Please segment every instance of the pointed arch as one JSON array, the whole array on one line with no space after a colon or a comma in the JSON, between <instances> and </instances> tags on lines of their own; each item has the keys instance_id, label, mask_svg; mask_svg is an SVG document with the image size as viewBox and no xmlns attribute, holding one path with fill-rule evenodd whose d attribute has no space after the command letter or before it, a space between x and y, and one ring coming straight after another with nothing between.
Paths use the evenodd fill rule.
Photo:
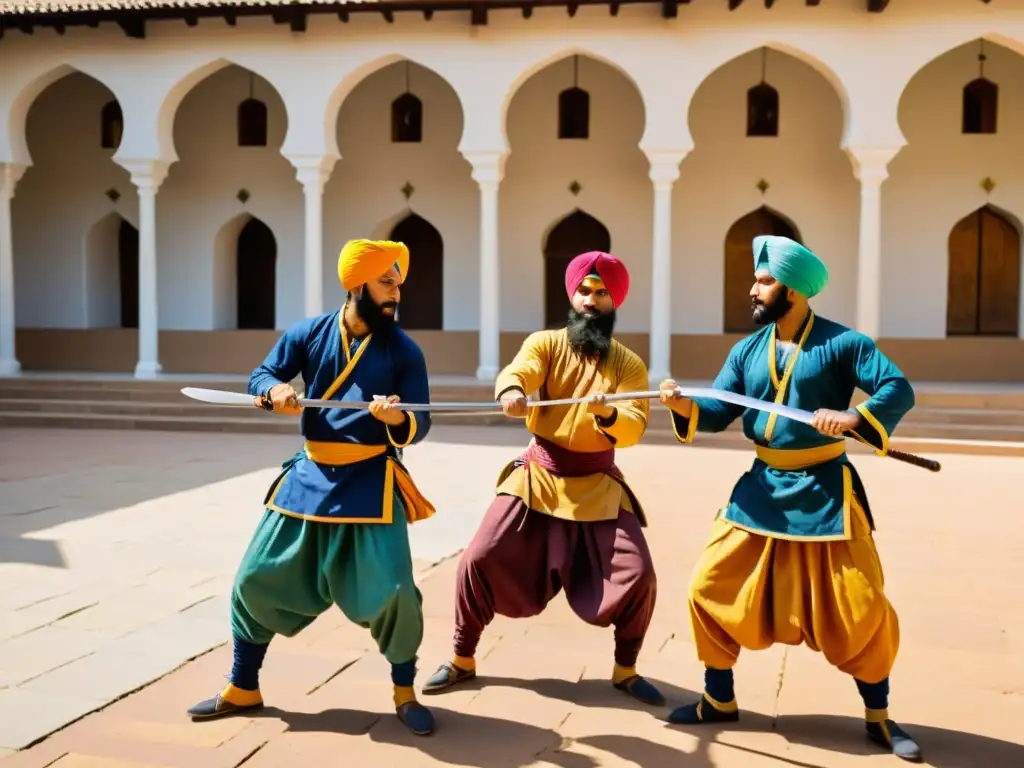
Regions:
<instances>
[{"instance_id":1,"label":"pointed arch","mask_svg":"<svg viewBox=\"0 0 1024 768\"><path fill-rule=\"evenodd\" d=\"M749 293L753 280L752 240L759 235L775 235L788 237L800 243L801 238L794 224L765 205L736 220L726 233L724 247L723 316L723 332L728 333L749 333L758 328L752 318Z\"/></svg>"},{"instance_id":2,"label":"pointed arch","mask_svg":"<svg viewBox=\"0 0 1024 768\"><path fill-rule=\"evenodd\" d=\"M556 328L564 325L571 305L565 291L565 271L570 261L578 254L594 250L611 252L611 239L609 229L595 217L577 208L554 224L546 236L543 249L545 281L544 328Z\"/></svg>"},{"instance_id":3,"label":"pointed arch","mask_svg":"<svg viewBox=\"0 0 1024 768\"><path fill-rule=\"evenodd\" d=\"M401 326L407 330L443 330L444 310L444 244L442 235L429 221L417 214L410 212L391 229L389 239L406 245L410 252L409 276L402 284L398 319Z\"/></svg>"},{"instance_id":4,"label":"pointed arch","mask_svg":"<svg viewBox=\"0 0 1024 768\"><path fill-rule=\"evenodd\" d=\"M506 137L508 133L508 114L517 93L529 80L542 71L559 64L568 59L575 57L605 65L614 70L627 80L639 96L640 108L646 113L646 103L636 77L618 62L591 50L574 46L549 55L525 67L512 82L504 97L501 109L501 121ZM643 114L640 122L641 126L646 125L646 114ZM589 112L589 94L587 104ZM580 98L578 95L570 98Z\"/></svg>"},{"instance_id":5,"label":"pointed arch","mask_svg":"<svg viewBox=\"0 0 1024 768\"><path fill-rule=\"evenodd\" d=\"M222 57L219 57L193 68L177 80L167 91L158 109L157 126L160 147L165 151L170 151L171 156L176 156L175 141L176 123L182 102L190 96L210 78L225 69L234 68L242 70L259 79L262 89L261 94L263 99L254 98L267 106L266 91L268 90L281 104L284 124L280 130L281 141L276 146L281 146L288 129L289 115L280 90L275 83L256 67ZM239 93L239 103L235 106L240 110L242 102L250 97L249 89ZM272 125L268 123L267 134L276 133ZM246 109L256 110L255 106ZM241 115L236 112L236 119Z\"/></svg>"},{"instance_id":6,"label":"pointed arch","mask_svg":"<svg viewBox=\"0 0 1024 768\"><path fill-rule=\"evenodd\" d=\"M1018 336L1020 326L1021 278L1021 232L1009 218L987 204L960 220L951 230L948 241L948 279L946 336Z\"/></svg>"},{"instance_id":7,"label":"pointed arch","mask_svg":"<svg viewBox=\"0 0 1024 768\"><path fill-rule=\"evenodd\" d=\"M338 151L338 126L341 112L348 97L366 80L381 70L400 62L406 62L425 69L445 83L454 95L459 111L459 140L464 132L465 120L465 109L461 94L450 78L443 74L443 69L424 62L418 58L407 57L397 53L391 53L362 64L350 70L334 87L327 99L324 117L324 145L330 151Z\"/></svg>"},{"instance_id":8,"label":"pointed arch","mask_svg":"<svg viewBox=\"0 0 1024 768\"><path fill-rule=\"evenodd\" d=\"M116 90L100 76L90 71L66 63L62 63L40 72L24 85L13 100L7 114L6 135L9 146L10 160L25 165L34 165L28 145L26 136L28 115L37 98L53 84L72 74L79 74L97 82L107 90L109 99L118 102ZM96 120L98 126L101 122L101 115L97 113Z\"/></svg>"},{"instance_id":9,"label":"pointed arch","mask_svg":"<svg viewBox=\"0 0 1024 768\"><path fill-rule=\"evenodd\" d=\"M697 86L689 103L687 120L692 133L694 108L701 108L701 93L720 75L721 71L742 59L747 59L766 50L781 54L784 58L802 63L817 73L829 86L838 102L840 127L837 139L837 147L847 135L850 123L850 97L842 80L833 69L820 58L800 48L774 40L767 40L749 48L745 42L738 39L734 42L723 41L723 45L716 47L715 58L707 60L706 74ZM754 96L767 100L771 97L766 89L753 94L748 91L748 99ZM768 64L768 80L772 80L772 64ZM777 90L775 105L778 110L780 95ZM754 84L749 91L755 91L758 86Z\"/></svg>"}]
</instances>

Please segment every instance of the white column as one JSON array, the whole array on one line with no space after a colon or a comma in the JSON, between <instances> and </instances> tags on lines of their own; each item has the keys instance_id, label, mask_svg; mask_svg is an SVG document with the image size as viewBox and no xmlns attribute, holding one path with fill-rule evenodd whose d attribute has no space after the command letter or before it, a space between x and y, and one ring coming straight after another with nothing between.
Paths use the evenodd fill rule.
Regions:
<instances>
[{"instance_id":1,"label":"white column","mask_svg":"<svg viewBox=\"0 0 1024 768\"><path fill-rule=\"evenodd\" d=\"M859 226L859 245L857 278L856 329L873 339L879 338L881 323L881 185L888 176L887 165L900 149L884 148L846 148L853 162L854 172L861 185L861 200Z\"/></svg>"},{"instance_id":2,"label":"white column","mask_svg":"<svg viewBox=\"0 0 1024 768\"><path fill-rule=\"evenodd\" d=\"M323 231L322 198L324 187L338 158L330 156L290 156L288 158L295 168L298 181L302 184L305 198L304 245L304 313L306 317L311 317L324 313L323 282Z\"/></svg>"},{"instance_id":3,"label":"white column","mask_svg":"<svg viewBox=\"0 0 1024 768\"><path fill-rule=\"evenodd\" d=\"M139 349L135 377L142 379L156 378L162 370L159 360L159 342L156 231L156 195L167 174L168 164L162 160L140 159L136 160L119 160L118 163L129 171L132 183L137 187L139 199L139 258L138 335Z\"/></svg>"},{"instance_id":4,"label":"white column","mask_svg":"<svg viewBox=\"0 0 1024 768\"><path fill-rule=\"evenodd\" d=\"M672 277L671 273L672 245L671 229L672 219L672 188L680 173L679 165L687 152L673 151L645 150L650 163L649 175L654 188L651 293L651 312L648 371L650 384L654 387L663 380L671 377L671 319Z\"/></svg>"},{"instance_id":5,"label":"white column","mask_svg":"<svg viewBox=\"0 0 1024 768\"><path fill-rule=\"evenodd\" d=\"M19 374L21 369L16 354L16 327L12 223L10 202L18 182L26 169L24 165L6 163L0 165L0 377L13 377Z\"/></svg>"},{"instance_id":6,"label":"white column","mask_svg":"<svg viewBox=\"0 0 1024 768\"><path fill-rule=\"evenodd\" d=\"M483 382L494 382L500 369L500 318L498 189L503 176L507 152L463 153L472 166L472 176L480 187L480 312L478 365L476 373L477 379Z\"/></svg>"}]
</instances>

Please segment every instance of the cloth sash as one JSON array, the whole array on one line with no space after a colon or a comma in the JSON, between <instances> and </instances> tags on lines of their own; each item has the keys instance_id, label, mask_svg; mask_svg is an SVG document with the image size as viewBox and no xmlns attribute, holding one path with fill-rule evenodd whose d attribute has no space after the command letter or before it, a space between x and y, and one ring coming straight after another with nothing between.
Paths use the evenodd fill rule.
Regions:
<instances>
[{"instance_id":1,"label":"cloth sash","mask_svg":"<svg viewBox=\"0 0 1024 768\"><path fill-rule=\"evenodd\" d=\"M614 463L615 449L611 448L598 452L580 452L569 450L541 437L534 436L524 453L516 462L519 466L534 464L541 467L551 474L560 477L583 477L589 475L603 473L621 479L623 475Z\"/></svg>"}]
</instances>

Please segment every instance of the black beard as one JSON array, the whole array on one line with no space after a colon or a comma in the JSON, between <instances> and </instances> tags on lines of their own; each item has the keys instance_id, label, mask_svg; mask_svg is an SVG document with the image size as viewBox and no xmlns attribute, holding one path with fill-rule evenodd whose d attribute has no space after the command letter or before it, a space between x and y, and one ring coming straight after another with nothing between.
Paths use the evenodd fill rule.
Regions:
<instances>
[{"instance_id":1,"label":"black beard","mask_svg":"<svg viewBox=\"0 0 1024 768\"><path fill-rule=\"evenodd\" d=\"M595 356L602 360L606 358L611 346L612 334L616 319L616 314L614 310L604 314L590 314L578 312L570 307L567 325L568 339L571 347L585 357Z\"/></svg>"},{"instance_id":2,"label":"black beard","mask_svg":"<svg viewBox=\"0 0 1024 768\"><path fill-rule=\"evenodd\" d=\"M755 323L762 326L772 324L786 315L792 307L792 303L788 298L785 292L780 292L774 301L767 303L761 303L754 306L752 313L752 318Z\"/></svg>"},{"instance_id":3,"label":"black beard","mask_svg":"<svg viewBox=\"0 0 1024 768\"><path fill-rule=\"evenodd\" d=\"M355 300L355 308L359 317L367 326L371 333L379 333L389 330L395 323L394 316L385 314L384 310L388 308L397 308L397 302L387 302L378 305L371 296L368 287L364 285L360 294Z\"/></svg>"}]
</instances>

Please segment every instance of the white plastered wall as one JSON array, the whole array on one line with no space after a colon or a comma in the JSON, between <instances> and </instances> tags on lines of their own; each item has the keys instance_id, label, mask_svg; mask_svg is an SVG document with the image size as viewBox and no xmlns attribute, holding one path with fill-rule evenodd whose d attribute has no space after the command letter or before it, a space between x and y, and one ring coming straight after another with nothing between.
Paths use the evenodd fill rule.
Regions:
<instances>
[{"instance_id":1,"label":"white plastered wall","mask_svg":"<svg viewBox=\"0 0 1024 768\"><path fill-rule=\"evenodd\" d=\"M535 328L537 284L520 281L516 261L525 248L537 250L544 230L577 204L612 229L613 247L639 262L629 309L622 312L626 331L645 329L649 271L651 188L635 145L654 151L691 150L674 193L674 332L716 332L721 326L721 242L732 221L760 204L759 177L772 184L764 201L796 222L805 240L828 258L834 275L852 281L856 258L857 186L851 172L843 178L838 148L901 148L906 139L914 142L914 117L905 116L918 98L911 90L898 112L903 87L933 58L983 35L1019 50L1024 39L1024 1L1003 1L998 7L943 0L897 4L882 15L865 14L860 0L805 8L802 2L778 2L770 11L752 2L728 13L723 4L692 4L674 22L657 17L657 7L622 7L611 19L604 8L583 8L570 20L561 8L536 11L529 21L514 12L492 13L490 27L471 27L460 14L437 14L432 22L402 13L389 25L371 15L355 16L348 26L328 17L312 17L306 35L295 35L267 20L241 20L237 29L204 19L196 28L150 23L146 41L127 40L112 24L98 30L73 29L60 41L8 31L0 64L0 161L34 163L19 185L13 202L19 326L80 327L88 322L84 254L88 230L112 209L102 192L114 185L123 193L115 208L134 224L136 202L127 174L98 149L97 127L79 132L65 130L75 114L98 127L95 108L84 102L90 90L63 79L42 95L34 112L60 103L62 118L28 144L24 141L28 108L44 86L73 68L90 74L118 97L125 115L125 138L114 160L144 159L173 163L157 198L160 325L165 328L210 328L224 323L213 276L216 233L244 209L258 215L273 230L278 243L278 327L300 316L302 306L302 193L289 159L341 153L324 197L325 298L334 303L333 264L341 237L378 228L402 212L404 200L396 197L395 146L381 162L356 139L362 126L354 126L351 141L340 115L346 97L387 102L388 70L365 79L405 56L452 87L435 83L441 152L406 159L418 175L426 175L413 163L436 163L411 205L438 227L446 241L446 328L474 328L478 203L468 164L454 152L513 152L502 188L502 325L507 328ZM643 106L644 122L640 130L626 109L608 118L608 137L624 147L598 166L585 153L566 167L573 153L540 154L553 133L554 101L547 101L548 114L517 116L521 106L548 87L556 93L557 67L574 51L590 55L608 68L602 88ZM918 274L904 258L907 240L917 237L900 206L905 184L914 185L912 146L891 166L892 177L883 186L883 331L885 335L942 336L944 290L933 295L927 311L902 306L893 297L906 293L909 276ZM741 64L764 45L795 56L804 64L769 57L778 71L784 135L769 149L770 141L742 139L742 110L734 87L748 75ZM233 149L233 109L222 108L230 77L241 76L231 63L257 71L275 89L265 98L271 108L271 148ZM850 323L855 300L853 285L832 287L820 298L822 310ZM345 191L367 182L359 163L388 169L377 182L387 192L346 206ZM1020 177L1019 150L1003 150L993 200L1009 194ZM526 177L590 174L578 201L562 191L572 179L536 182L551 187L550 196L535 193ZM783 162L791 129L811 146L817 161ZM1002 85L1001 141L1011 141L1013 88ZM979 193L965 191L963 204L946 196L952 222L978 205L968 205ZM537 208L525 209L520 229L516 191L524 184ZM50 231L68 242L25 241L26 232ZM517 120L540 132L533 145L518 138ZM87 161L94 170L74 181L64 172ZM722 114L729 123L720 133L705 115ZM240 187L254 195L244 207L233 196ZM53 189L68 206L56 220ZM1013 213L1022 207L1008 196L998 205ZM935 92L960 88L939 77ZM596 116L601 114L598 87L591 88ZM797 115L822 122L789 126ZM96 84L90 105L105 98ZM783 83L791 77L798 93L788 93Z\"/></svg>"}]
</instances>

